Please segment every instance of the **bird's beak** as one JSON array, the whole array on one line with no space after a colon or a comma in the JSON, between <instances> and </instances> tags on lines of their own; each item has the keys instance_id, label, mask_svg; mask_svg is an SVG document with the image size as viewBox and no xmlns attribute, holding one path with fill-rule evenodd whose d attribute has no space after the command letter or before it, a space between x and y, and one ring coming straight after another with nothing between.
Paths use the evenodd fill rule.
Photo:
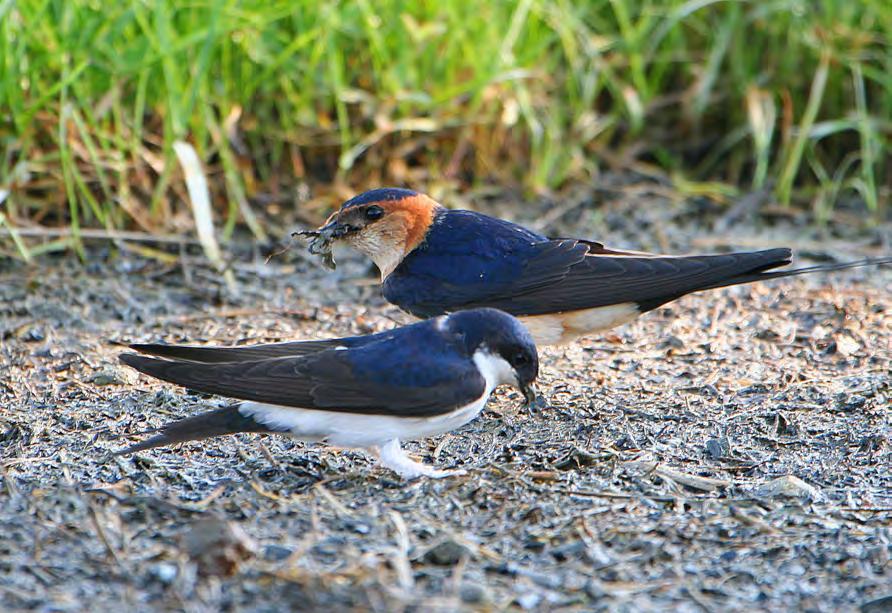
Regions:
<instances>
[{"instance_id":1,"label":"bird's beak","mask_svg":"<svg viewBox=\"0 0 892 613\"><path fill-rule=\"evenodd\" d=\"M333 215L326 224L317 229L318 236L326 241L336 240L342 238L354 230L354 228L338 221L337 216Z\"/></svg>"},{"instance_id":2,"label":"bird's beak","mask_svg":"<svg viewBox=\"0 0 892 613\"><path fill-rule=\"evenodd\" d=\"M535 386L531 383L529 384L521 385L521 391L524 396L527 406L531 405L535 401L537 397L537 392Z\"/></svg>"},{"instance_id":3,"label":"bird's beak","mask_svg":"<svg viewBox=\"0 0 892 613\"><path fill-rule=\"evenodd\" d=\"M340 239L352 232L356 230L356 228L340 222L337 217L337 213L334 213L327 221L324 225L314 230L301 231L292 233L292 237L299 236L312 238L309 247L309 251L316 255L324 255L331 252L331 245L332 241Z\"/></svg>"}]
</instances>

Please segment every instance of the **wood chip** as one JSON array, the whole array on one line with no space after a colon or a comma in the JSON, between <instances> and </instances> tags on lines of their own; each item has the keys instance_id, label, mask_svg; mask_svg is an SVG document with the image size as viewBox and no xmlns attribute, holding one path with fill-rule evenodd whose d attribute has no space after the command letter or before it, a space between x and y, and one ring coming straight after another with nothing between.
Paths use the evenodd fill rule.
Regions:
<instances>
[{"instance_id":1,"label":"wood chip","mask_svg":"<svg viewBox=\"0 0 892 613\"><path fill-rule=\"evenodd\" d=\"M698 476L683 472L667 467L661 465L657 462L651 461L635 461L624 463L624 467L641 470L647 473L652 473L681 485L694 489L711 492L732 485L732 481Z\"/></svg>"},{"instance_id":2,"label":"wood chip","mask_svg":"<svg viewBox=\"0 0 892 613\"><path fill-rule=\"evenodd\" d=\"M756 488L755 492L757 496L775 498L781 497L800 498L807 498L813 501L817 501L823 499L823 495L819 489L805 482L799 478L793 475L785 475L763 484Z\"/></svg>"}]
</instances>

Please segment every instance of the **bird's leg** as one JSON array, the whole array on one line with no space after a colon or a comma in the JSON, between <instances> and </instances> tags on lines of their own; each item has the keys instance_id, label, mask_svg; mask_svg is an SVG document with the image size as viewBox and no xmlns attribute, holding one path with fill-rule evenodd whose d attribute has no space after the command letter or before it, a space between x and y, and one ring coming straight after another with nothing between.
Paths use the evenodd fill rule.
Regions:
<instances>
[{"instance_id":1,"label":"bird's leg","mask_svg":"<svg viewBox=\"0 0 892 613\"><path fill-rule=\"evenodd\" d=\"M413 479L419 477L441 478L466 474L465 470L437 470L430 466L414 461L402 450L399 440L394 438L377 450L377 456L381 465L392 470L405 479Z\"/></svg>"}]
</instances>

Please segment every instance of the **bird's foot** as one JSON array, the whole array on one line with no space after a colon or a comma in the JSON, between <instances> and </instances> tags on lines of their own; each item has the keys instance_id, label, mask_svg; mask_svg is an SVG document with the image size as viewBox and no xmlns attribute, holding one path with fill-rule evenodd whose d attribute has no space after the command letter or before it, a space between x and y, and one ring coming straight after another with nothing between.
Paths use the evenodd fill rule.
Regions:
<instances>
[{"instance_id":1,"label":"bird's foot","mask_svg":"<svg viewBox=\"0 0 892 613\"><path fill-rule=\"evenodd\" d=\"M414 479L420 477L427 477L436 479L467 474L465 470L439 470L427 465L412 460L402 449L398 439L393 439L378 450L377 456L381 465L392 470L405 479Z\"/></svg>"},{"instance_id":2,"label":"bird's foot","mask_svg":"<svg viewBox=\"0 0 892 613\"><path fill-rule=\"evenodd\" d=\"M423 476L435 479L439 479L448 477L468 475L467 471L463 469L447 469L443 470L433 469L430 467L423 465L419 465L426 469L422 476Z\"/></svg>"}]
</instances>

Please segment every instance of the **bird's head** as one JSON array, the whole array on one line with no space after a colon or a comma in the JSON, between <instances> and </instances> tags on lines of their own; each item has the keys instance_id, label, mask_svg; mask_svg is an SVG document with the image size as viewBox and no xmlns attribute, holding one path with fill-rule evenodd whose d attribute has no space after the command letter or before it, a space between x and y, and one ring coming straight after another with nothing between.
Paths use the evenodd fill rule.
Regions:
<instances>
[{"instance_id":1,"label":"bird's head","mask_svg":"<svg viewBox=\"0 0 892 613\"><path fill-rule=\"evenodd\" d=\"M512 385L521 391L529 404L536 398L534 383L538 375L539 366L537 348L529 332L523 324L513 316L490 307L455 312L445 317L445 324L462 338L462 342L491 387L503 384Z\"/></svg>"},{"instance_id":2,"label":"bird's head","mask_svg":"<svg viewBox=\"0 0 892 613\"><path fill-rule=\"evenodd\" d=\"M381 188L365 192L347 201L316 231L323 242L342 241L366 255L380 268L382 280L396 268L406 255L416 248L423 240L434 219L435 212L441 206L426 195L406 189L392 188Z\"/></svg>"}]
</instances>

